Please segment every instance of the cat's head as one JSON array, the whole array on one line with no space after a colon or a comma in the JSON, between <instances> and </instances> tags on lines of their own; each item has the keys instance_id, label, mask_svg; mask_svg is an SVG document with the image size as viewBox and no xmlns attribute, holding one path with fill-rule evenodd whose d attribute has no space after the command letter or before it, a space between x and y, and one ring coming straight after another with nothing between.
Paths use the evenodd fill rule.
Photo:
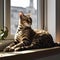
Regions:
<instances>
[{"instance_id":1,"label":"cat's head","mask_svg":"<svg viewBox=\"0 0 60 60\"><path fill-rule=\"evenodd\" d=\"M24 13L22 12L19 13L20 21L19 23L23 26L26 27L31 27L32 23L32 18L28 15L24 15Z\"/></svg>"}]
</instances>

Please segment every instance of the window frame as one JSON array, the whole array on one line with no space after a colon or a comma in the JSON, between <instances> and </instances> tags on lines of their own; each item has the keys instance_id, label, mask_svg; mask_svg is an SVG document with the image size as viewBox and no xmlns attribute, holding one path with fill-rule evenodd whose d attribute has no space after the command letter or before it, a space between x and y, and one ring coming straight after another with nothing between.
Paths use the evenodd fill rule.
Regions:
<instances>
[{"instance_id":1,"label":"window frame","mask_svg":"<svg viewBox=\"0 0 60 60\"><path fill-rule=\"evenodd\" d=\"M4 26L7 26L9 30L8 36L7 39L14 39L14 35L11 35L11 33L10 29L11 31L10 26L10 0L4 0L4 23L5 21ZM38 4L37 7L38 9L37 10L39 14L37 18L38 18L38 20L37 24L39 24L41 24L37 26L39 27L36 28L42 29L43 27L43 7L42 9L43 5L43 0L38 0L37 3ZM40 2L40 3L39 4L39 2ZM38 8L39 7L41 8Z\"/></svg>"},{"instance_id":2,"label":"window frame","mask_svg":"<svg viewBox=\"0 0 60 60\"><path fill-rule=\"evenodd\" d=\"M57 32L56 31L57 29L56 28L57 26L56 25L52 27L55 27L54 29L55 29L55 31L53 31L53 35L52 35L52 32L51 32L52 30L51 27L49 27L49 22L48 21L49 21L49 16L48 15L49 15L49 8L48 8L49 6L48 6L48 3L49 1L48 0L38 0L38 2L37 2L38 5L37 6L38 9L37 9L39 14L37 18L38 18L38 22L37 23L38 24L38 28L43 29L49 31L49 33L51 33L52 36L54 37L56 37L56 38L54 38L54 41L58 41L56 39L57 38ZM11 31L10 31L10 0L4 0L4 21L5 23L4 23L4 26L7 26L9 30L8 36L7 39L14 39L14 36L13 35L11 35ZM56 21L56 18L54 16L53 19L55 18ZM55 14L56 14L56 11L55 11ZM50 16L51 16L53 13ZM54 35L55 32L55 35ZM55 1L56 2L56 0ZM52 1L52 0L51 0ZM56 4L56 3L55 3ZM6 21L6 22L5 21ZM50 22L51 23L51 22ZM39 24L40 24L40 25ZM54 36L53 35L54 35Z\"/></svg>"}]
</instances>

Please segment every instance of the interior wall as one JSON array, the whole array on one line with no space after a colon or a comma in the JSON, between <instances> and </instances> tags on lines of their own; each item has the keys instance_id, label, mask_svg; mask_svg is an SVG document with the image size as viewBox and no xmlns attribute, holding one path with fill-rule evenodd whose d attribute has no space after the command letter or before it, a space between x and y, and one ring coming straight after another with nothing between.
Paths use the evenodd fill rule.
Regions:
<instances>
[{"instance_id":1,"label":"interior wall","mask_svg":"<svg viewBox=\"0 0 60 60\"><path fill-rule=\"evenodd\" d=\"M60 41L60 0L56 0L56 39L59 43Z\"/></svg>"},{"instance_id":2,"label":"interior wall","mask_svg":"<svg viewBox=\"0 0 60 60\"><path fill-rule=\"evenodd\" d=\"M4 11L4 9L3 11L4 7L3 0L0 0L0 27L3 27L3 23L4 15L3 16Z\"/></svg>"},{"instance_id":3,"label":"interior wall","mask_svg":"<svg viewBox=\"0 0 60 60\"><path fill-rule=\"evenodd\" d=\"M38 59L35 60L60 60L60 54L56 54L58 55L54 55L42 58Z\"/></svg>"}]
</instances>

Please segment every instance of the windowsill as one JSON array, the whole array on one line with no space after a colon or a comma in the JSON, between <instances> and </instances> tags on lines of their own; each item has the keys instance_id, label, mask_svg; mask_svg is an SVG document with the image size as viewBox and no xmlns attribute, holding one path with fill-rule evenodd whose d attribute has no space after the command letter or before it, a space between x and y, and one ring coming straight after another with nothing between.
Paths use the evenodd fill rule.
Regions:
<instances>
[{"instance_id":1,"label":"windowsill","mask_svg":"<svg viewBox=\"0 0 60 60\"><path fill-rule=\"evenodd\" d=\"M9 60L14 59L15 60L15 58L18 60L19 59L23 60L27 58L27 60L29 59L33 59L40 58L52 55L59 54L60 54L60 47L52 47L54 48L50 48L40 49L28 50L17 52L11 52L7 53L1 52L0 55L0 59L5 59L3 60L7 59L11 59Z\"/></svg>"}]
</instances>

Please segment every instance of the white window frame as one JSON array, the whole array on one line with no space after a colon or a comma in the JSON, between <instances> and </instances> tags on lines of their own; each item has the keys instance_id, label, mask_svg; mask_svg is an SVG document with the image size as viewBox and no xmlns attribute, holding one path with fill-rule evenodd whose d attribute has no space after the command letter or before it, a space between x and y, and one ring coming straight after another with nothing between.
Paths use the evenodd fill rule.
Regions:
<instances>
[{"instance_id":1,"label":"white window frame","mask_svg":"<svg viewBox=\"0 0 60 60\"><path fill-rule=\"evenodd\" d=\"M52 11L50 11L50 9L52 10L52 8L49 9L49 7L52 7L49 5L49 1L52 2L52 0L38 0L37 3L38 4L37 7L38 9L37 9L39 14L38 15L37 17L38 17L38 21L37 24L38 24L38 28L40 28L40 29L45 29L45 30L48 30L50 34L51 33L51 35L54 37L54 41L56 41L56 38L55 37L56 37L56 25L53 26L55 28L53 28L54 30L52 31L52 28L50 27L50 24L48 24L52 22L52 20L51 21L49 20L51 17L50 16L55 13L55 14L53 18L55 21L54 23L56 22L56 18L55 19L56 11L54 10L55 9L55 5L53 7L54 7L54 9L53 10L54 12L51 14L49 12L52 12ZM4 25L6 25L8 28L9 29L9 33L7 39L13 39L14 36L13 35L11 35L11 31L10 31L11 29L10 29L10 0L4 0L4 20L5 22ZM53 0L54 3L55 4L56 0ZM52 32L54 32L52 33ZM52 3L53 4L53 3ZM50 22L49 22L50 21ZM40 24L40 25L39 24ZM55 34L55 35L54 35Z\"/></svg>"}]
</instances>

